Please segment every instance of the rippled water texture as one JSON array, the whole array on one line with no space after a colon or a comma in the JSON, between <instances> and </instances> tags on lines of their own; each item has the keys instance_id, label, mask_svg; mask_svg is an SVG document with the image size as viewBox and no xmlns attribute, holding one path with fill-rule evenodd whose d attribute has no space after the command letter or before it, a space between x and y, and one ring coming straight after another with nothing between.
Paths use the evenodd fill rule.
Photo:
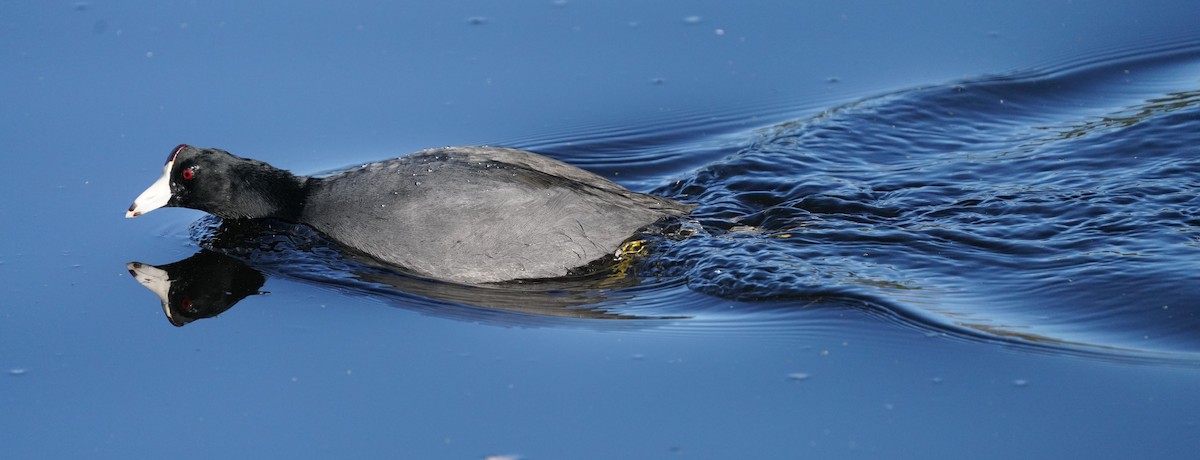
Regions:
<instances>
[{"instance_id":1,"label":"rippled water texture","mask_svg":"<svg viewBox=\"0 0 1200 460\"><path fill-rule=\"evenodd\" d=\"M1190 354L1200 351L1200 324L1196 301L1200 296L1200 197L1200 55L1194 47L1154 56L913 89L857 102L815 116L756 130L736 152L666 190L701 204L696 213L711 235L674 244L663 256L663 273L685 277L690 288L714 295L750 299L855 298L902 316L920 319L930 327L1032 343Z\"/></svg>"},{"instance_id":2,"label":"rippled water texture","mask_svg":"<svg viewBox=\"0 0 1200 460\"><path fill-rule=\"evenodd\" d=\"M937 334L1027 346L1035 349L1112 356L1148 356L1193 361L1200 352L1200 274L1200 158L1200 46L1183 46L1109 60L911 89L862 100L811 116L733 133L679 136L664 145L661 133L595 135L601 140L575 139L567 146L543 140L521 144L625 181L699 205L694 215L697 234L683 240L658 240L656 253L637 267L645 282L637 287L610 286L573 294L569 303L593 303L600 311L654 317L688 317L663 326L720 333L729 328L752 327L763 333L800 330L811 312L861 308ZM258 259L258 265L281 273L383 295L394 285L409 294L392 291L408 307L437 312L483 294L460 291L431 304L413 284L386 282L353 266L331 269L329 255L315 263ZM468 308L462 314L477 320L482 311ZM691 171L698 159L711 160ZM606 149L622 153L593 155ZM202 244L212 233L201 231Z\"/></svg>"}]
</instances>

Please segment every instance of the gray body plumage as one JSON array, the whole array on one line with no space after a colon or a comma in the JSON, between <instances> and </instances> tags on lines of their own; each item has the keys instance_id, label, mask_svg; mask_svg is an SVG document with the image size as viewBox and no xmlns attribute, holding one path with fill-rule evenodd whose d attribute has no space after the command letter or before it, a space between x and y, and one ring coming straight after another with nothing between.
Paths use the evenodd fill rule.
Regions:
<instances>
[{"instance_id":1,"label":"gray body plumage","mask_svg":"<svg viewBox=\"0 0 1200 460\"><path fill-rule=\"evenodd\" d=\"M666 217L685 215L692 206L655 196L632 192L600 176L556 160L519 150L485 147L450 147L420 151L397 159L374 163L322 178L309 178L305 185L307 197L298 219L342 244L377 259L432 278L468 284L567 276L570 270L613 254L640 229Z\"/></svg>"}]
</instances>

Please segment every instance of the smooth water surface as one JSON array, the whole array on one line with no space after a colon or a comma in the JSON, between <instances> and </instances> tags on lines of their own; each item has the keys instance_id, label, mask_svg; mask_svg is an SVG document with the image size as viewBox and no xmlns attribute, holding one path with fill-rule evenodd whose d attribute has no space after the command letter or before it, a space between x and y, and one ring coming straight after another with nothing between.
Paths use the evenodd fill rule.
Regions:
<instances>
[{"instance_id":1,"label":"smooth water surface","mask_svg":"<svg viewBox=\"0 0 1200 460\"><path fill-rule=\"evenodd\" d=\"M1030 2L983 6L944 2L901 4L568 3L401 5L34 3L0 6L3 139L0 332L0 444L5 458L270 457L531 458L1189 458L1200 423L1200 274L1200 37L1192 30L1200 9L1189 2ZM648 240L653 251L601 282L468 288L416 279L346 257L301 228L235 228L190 210L162 210L131 221L121 217L130 200L156 176L164 154L179 142L219 147L303 173L329 171L439 144L494 144L530 149L585 167L632 188L699 204L692 220ZM191 281L188 300L211 310L165 309L127 270L136 261Z\"/></svg>"}]
</instances>

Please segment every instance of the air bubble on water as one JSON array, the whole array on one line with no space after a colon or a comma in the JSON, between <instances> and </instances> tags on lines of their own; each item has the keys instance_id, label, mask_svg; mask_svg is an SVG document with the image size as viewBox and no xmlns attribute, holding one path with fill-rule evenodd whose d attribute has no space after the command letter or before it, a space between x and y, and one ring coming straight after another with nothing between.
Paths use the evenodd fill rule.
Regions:
<instances>
[{"instance_id":1,"label":"air bubble on water","mask_svg":"<svg viewBox=\"0 0 1200 460\"><path fill-rule=\"evenodd\" d=\"M787 378L795 382L799 382L807 380L811 377L808 373L798 372L795 372L787 374Z\"/></svg>"},{"instance_id":2,"label":"air bubble on water","mask_svg":"<svg viewBox=\"0 0 1200 460\"><path fill-rule=\"evenodd\" d=\"M695 15L687 16L683 18L683 23L690 25L700 24L703 20L702 16Z\"/></svg>"},{"instance_id":3,"label":"air bubble on water","mask_svg":"<svg viewBox=\"0 0 1200 460\"><path fill-rule=\"evenodd\" d=\"M27 370L23 368L13 368L9 370L9 374L13 376L19 376L27 374Z\"/></svg>"},{"instance_id":4,"label":"air bubble on water","mask_svg":"<svg viewBox=\"0 0 1200 460\"><path fill-rule=\"evenodd\" d=\"M1029 382L1025 379L1017 379L1012 382L1014 386L1021 387L1027 386Z\"/></svg>"}]
</instances>

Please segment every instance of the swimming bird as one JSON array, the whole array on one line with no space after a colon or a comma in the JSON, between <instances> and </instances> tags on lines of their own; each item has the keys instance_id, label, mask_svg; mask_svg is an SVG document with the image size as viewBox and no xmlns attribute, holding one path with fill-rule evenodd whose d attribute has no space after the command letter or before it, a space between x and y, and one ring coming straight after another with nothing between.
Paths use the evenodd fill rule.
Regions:
<instances>
[{"instance_id":1,"label":"swimming bird","mask_svg":"<svg viewBox=\"0 0 1200 460\"><path fill-rule=\"evenodd\" d=\"M637 239L639 231L663 219L686 216L694 206L657 196L634 192L596 174L532 152L498 147L447 147L430 149L349 169L326 177L300 176L261 161L239 157L219 149L182 145L172 149L160 177L133 202L125 216L130 219L162 207L183 207L204 211L224 219L276 219L310 226L333 241L357 253L420 276L461 284L478 284L572 276L614 257L625 243Z\"/></svg>"}]
</instances>

